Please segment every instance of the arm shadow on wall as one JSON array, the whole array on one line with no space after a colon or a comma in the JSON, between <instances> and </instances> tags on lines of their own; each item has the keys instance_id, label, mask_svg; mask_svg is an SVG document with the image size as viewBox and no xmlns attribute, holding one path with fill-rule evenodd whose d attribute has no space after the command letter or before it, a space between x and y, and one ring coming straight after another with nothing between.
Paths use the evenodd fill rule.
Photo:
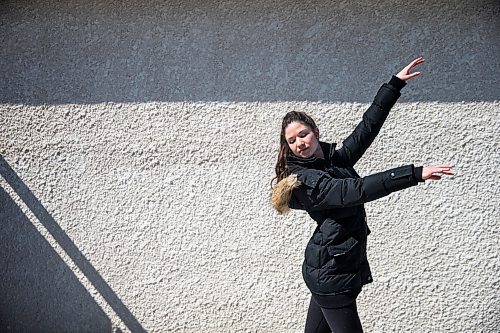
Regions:
<instances>
[{"instance_id":1,"label":"arm shadow on wall","mask_svg":"<svg viewBox=\"0 0 500 333\"><path fill-rule=\"evenodd\" d=\"M498 100L498 55L500 51L498 16L500 9L497 1L487 0L478 2L458 1L437 5L429 1L395 6L394 1L381 1L368 5L336 1L326 1L299 5L300 1L286 1L277 5L264 6L262 2L230 0L224 2L154 1L146 5L133 2L86 2L84 6L57 3L41 6L36 3L14 2L0 3L1 39L5 46L0 53L0 103L36 105L47 104L82 104L112 102L171 102L184 101L273 102L278 101L371 102L373 90L417 56L424 56L428 62L420 68L423 75L402 95L402 101L430 101L449 102Z\"/></svg>"},{"instance_id":2,"label":"arm shadow on wall","mask_svg":"<svg viewBox=\"0 0 500 333\"><path fill-rule=\"evenodd\" d=\"M76 276L41 233L36 228L5 189L0 186L0 240L0 314L0 332L113 332L110 320ZM76 246L2 156L0 156L0 174L46 229L128 328L134 333L143 333L145 330L112 289Z\"/></svg>"}]
</instances>

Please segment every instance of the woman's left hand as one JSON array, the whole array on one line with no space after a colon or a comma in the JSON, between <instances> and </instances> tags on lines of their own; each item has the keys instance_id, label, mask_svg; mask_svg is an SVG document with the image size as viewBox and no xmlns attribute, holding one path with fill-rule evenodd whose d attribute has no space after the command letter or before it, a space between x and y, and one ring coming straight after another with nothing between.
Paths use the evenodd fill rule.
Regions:
<instances>
[{"instance_id":1,"label":"woman's left hand","mask_svg":"<svg viewBox=\"0 0 500 333\"><path fill-rule=\"evenodd\" d=\"M431 179L432 180L440 180L443 175L454 175L454 171L452 170L452 166L448 164L444 165L439 165L429 166L423 167L422 172L422 179L425 180Z\"/></svg>"},{"instance_id":2,"label":"woman's left hand","mask_svg":"<svg viewBox=\"0 0 500 333\"><path fill-rule=\"evenodd\" d=\"M410 73L411 70L425 61L424 57L419 57L414 60L408 65L399 72L396 76L402 80L406 81L419 75L420 75L420 72L418 72Z\"/></svg>"}]
</instances>

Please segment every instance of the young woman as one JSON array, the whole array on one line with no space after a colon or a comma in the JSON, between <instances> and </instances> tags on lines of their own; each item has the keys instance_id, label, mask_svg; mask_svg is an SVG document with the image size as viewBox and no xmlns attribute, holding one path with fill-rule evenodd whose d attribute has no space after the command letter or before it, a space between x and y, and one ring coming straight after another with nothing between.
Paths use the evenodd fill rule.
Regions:
<instances>
[{"instance_id":1,"label":"young woman","mask_svg":"<svg viewBox=\"0 0 500 333\"><path fill-rule=\"evenodd\" d=\"M366 222L365 203L428 180L440 180L442 175L454 175L450 165L441 165L418 167L410 164L360 178L353 167L374 140L407 80L418 76L420 72L411 73L412 69L425 61L420 56L381 86L372 103L355 129L343 142L338 150L335 145L319 141L319 130L312 118L305 113L293 111L286 114L282 123L279 154L276 166L276 183L273 187L272 204L279 213L285 213L291 209L305 210L318 224L306 247L302 271L303 278L312 295L306 319L305 333L333 332L338 333L353 333L362 332L355 301L363 285L373 282L366 254L367 236L370 232Z\"/></svg>"}]
</instances>

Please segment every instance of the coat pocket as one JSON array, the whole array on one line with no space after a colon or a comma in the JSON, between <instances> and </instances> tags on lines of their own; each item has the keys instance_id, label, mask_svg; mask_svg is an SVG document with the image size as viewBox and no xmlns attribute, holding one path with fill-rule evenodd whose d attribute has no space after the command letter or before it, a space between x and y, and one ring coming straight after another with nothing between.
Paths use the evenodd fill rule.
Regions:
<instances>
[{"instance_id":1,"label":"coat pocket","mask_svg":"<svg viewBox=\"0 0 500 333\"><path fill-rule=\"evenodd\" d=\"M335 271L347 272L350 271L356 271L359 267L361 254L361 245L357 239L350 237L344 242L339 244L333 245L328 245L327 248L330 259L328 265L329 269L333 269Z\"/></svg>"},{"instance_id":2,"label":"coat pocket","mask_svg":"<svg viewBox=\"0 0 500 333\"><path fill-rule=\"evenodd\" d=\"M357 247L359 247L359 241L354 238L355 237L350 237L344 242L339 244L333 245L329 245L327 246L328 252L330 256L337 257L343 256L352 252Z\"/></svg>"}]
</instances>

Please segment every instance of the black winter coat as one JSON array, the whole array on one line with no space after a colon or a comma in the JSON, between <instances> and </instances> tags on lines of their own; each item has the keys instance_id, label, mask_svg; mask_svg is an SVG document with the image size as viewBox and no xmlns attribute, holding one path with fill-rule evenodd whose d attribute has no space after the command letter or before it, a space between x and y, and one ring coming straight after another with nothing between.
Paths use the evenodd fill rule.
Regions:
<instances>
[{"instance_id":1,"label":"black winter coat","mask_svg":"<svg viewBox=\"0 0 500 333\"><path fill-rule=\"evenodd\" d=\"M289 208L307 211L311 218L317 222L317 226L306 247L302 273L307 286L313 294L322 297L336 295L351 291L359 291L363 285L373 281L366 253L367 236L370 232L366 222L366 214L363 204L417 184L422 178L422 167L416 168L412 165L403 166L360 178L353 167L374 140L388 115L389 111L400 96L400 90L406 83L393 75L389 83L382 85L368 110L363 114L363 119L350 136L345 139L340 149L335 149L337 145L319 142L325 158L311 157L307 159L295 156L291 152L287 157L287 166L292 174L275 185L273 192L273 204L281 213Z\"/></svg>"}]
</instances>

